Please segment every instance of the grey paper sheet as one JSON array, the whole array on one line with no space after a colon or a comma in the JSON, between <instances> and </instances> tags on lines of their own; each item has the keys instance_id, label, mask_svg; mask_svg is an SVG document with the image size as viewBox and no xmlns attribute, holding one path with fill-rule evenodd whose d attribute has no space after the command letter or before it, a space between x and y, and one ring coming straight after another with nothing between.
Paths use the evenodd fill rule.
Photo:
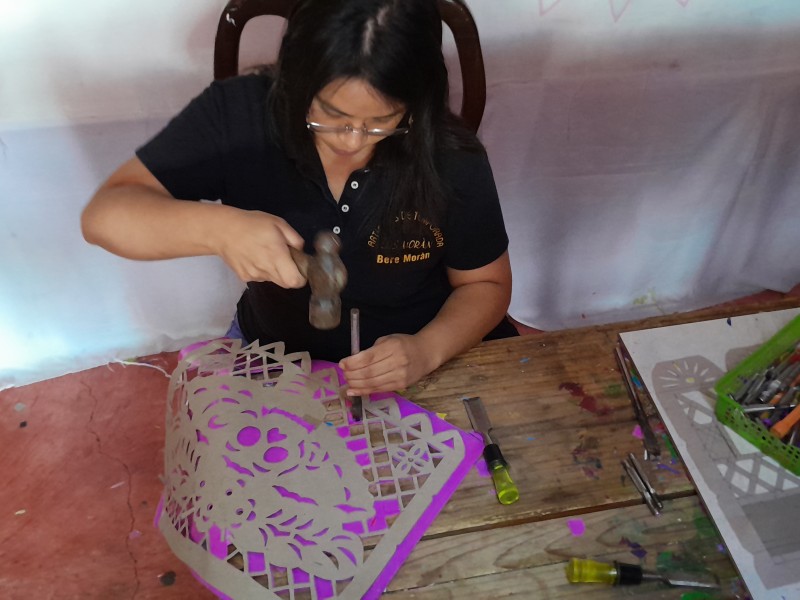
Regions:
<instances>
[{"instance_id":1,"label":"grey paper sheet","mask_svg":"<svg viewBox=\"0 0 800 600\"><path fill-rule=\"evenodd\" d=\"M757 600L784 600L800 596L800 479L766 456L736 433L718 422L714 415L715 400L713 387L718 378L800 313L797 309L624 333L620 336L653 397L662 418L691 476L751 594Z\"/></svg>"}]
</instances>

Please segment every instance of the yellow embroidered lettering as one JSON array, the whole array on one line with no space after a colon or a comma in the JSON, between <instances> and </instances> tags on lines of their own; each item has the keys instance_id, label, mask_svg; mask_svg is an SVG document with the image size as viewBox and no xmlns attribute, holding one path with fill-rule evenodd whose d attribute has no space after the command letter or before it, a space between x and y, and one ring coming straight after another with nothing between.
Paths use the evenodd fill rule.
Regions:
<instances>
[{"instance_id":1,"label":"yellow embroidered lettering","mask_svg":"<svg viewBox=\"0 0 800 600\"><path fill-rule=\"evenodd\" d=\"M403 263L422 261L420 260L428 260L430 257L430 253L426 252L418 254L405 254L403 257Z\"/></svg>"}]
</instances>

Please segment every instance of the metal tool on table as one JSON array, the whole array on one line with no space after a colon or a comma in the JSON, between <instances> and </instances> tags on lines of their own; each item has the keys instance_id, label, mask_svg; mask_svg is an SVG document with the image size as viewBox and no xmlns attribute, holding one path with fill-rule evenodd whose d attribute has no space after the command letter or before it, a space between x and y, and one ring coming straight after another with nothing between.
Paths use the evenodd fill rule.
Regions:
<instances>
[{"instance_id":1,"label":"metal tool on table","mask_svg":"<svg viewBox=\"0 0 800 600\"><path fill-rule=\"evenodd\" d=\"M618 562L606 563L586 559L571 558L565 569L567 578L570 583L600 583L617 586L636 585L649 581L657 581L675 587L686 587L706 589L716 589L720 587L718 579L713 574L693 573L689 574L679 573L666 573L644 570L642 566Z\"/></svg>"},{"instance_id":2,"label":"metal tool on table","mask_svg":"<svg viewBox=\"0 0 800 600\"><path fill-rule=\"evenodd\" d=\"M485 446L483 454L492 477L498 500L503 505L515 503L519 498L519 492L508 472L508 464L504 458L498 444L494 440L491 435L492 426L481 399L477 396L463 399L466 411L473 428L482 435Z\"/></svg>"},{"instance_id":3,"label":"metal tool on table","mask_svg":"<svg viewBox=\"0 0 800 600\"><path fill-rule=\"evenodd\" d=\"M769 403L786 410L797 399L800 389L800 361L791 363L781 374L782 380L776 385L768 386L767 394L771 393L771 388L775 389L774 395L769 399ZM797 426L800 421L800 409L796 406L787 413L782 413L770 428L770 433L780 439L785 438L794 432L794 439L790 438L788 443L793 446L797 435Z\"/></svg>"},{"instance_id":4,"label":"metal tool on table","mask_svg":"<svg viewBox=\"0 0 800 600\"><path fill-rule=\"evenodd\" d=\"M798 441L800 438L800 423L796 423L792 428L789 433L787 442L786 443L791 446L796 446Z\"/></svg>"},{"instance_id":5,"label":"metal tool on table","mask_svg":"<svg viewBox=\"0 0 800 600\"><path fill-rule=\"evenodd\" d=\"M752 406L743 407L741 411L745 414L756 413L761 413L758 418L764 419L768 417L770 413L777 411L792 409L798 406L798 402L792 402L786 405L780 404L771 404L763 406L756 405Z\"/></svg>"},{"instance_id":6,"label":"metal tool on table","mask_svg":"<svg viewBox=\"0 0 800 600\"><path fill-rule=\"evenodd\" d=\"M360 352L360 316L359 309L354 308L350 310L351 345L351 356ZM363 418L363 402L361 396L353 396L350 409L352 417L355 421L361 421Z\"/></svg>"},{"instance_id":7,"label":"metal tool on table","mask_svg":"<svg viewBox=\"0 0 800 600\"><path fill-rule=\"evenodd\" d=\"M730 399L740 404L741 412L768 429L771 434L791 446L795 445L800 433L800 381L800 342L796 342L794 346L785 352L765 368L744 378L739 388L727 394Z\"/></svg>"},{"instance_id":8,"label":"metal tool on table","mask_svg":"<svg viewBox=\"0 0 800 600\"><path fill-rule=\"evenodd\" d=\"M800 362L796 363L789 363L777 370L774 377L767 383L756 397L756 401L763 404L768 404L776 400L774 403L779 402L786 392L796 381L800 380Z\"/></svg>"},{"instance_id":9,"label":"metal tool on table","mask_svg":"<svg viewBox=\"0 0 800 600\"><path fill-rule=\"evenodd\" d=\"M621 463L628 477L642 496L646 504L653 515L659 515L663 507L663 503L648 479L641 466L633 454L629 453L627 459Z\"/></svg>"},{"instance_id":10,"label":"metal tool on table","mask_svg":"<svg viewBox=\"0 0 800 600\"><path fill-rule=\"evenodd\" d=\"M762 406L754 405L742 407L742 410L746 415L756 411L759 407L763 411L759 413L758 418L766 425L770 416L777 416L778 420L782 417L778 415L786 416L788 410L795 407L798 404L794 401L800 386L791 387L783 389L776 393ZM774 409L776 412L771 413Z\"/></svg>"},{"instance_id":11,"label":"metal tool on table","mask_svg":"<svg viewBox=\"0 0 800 600\"><path fill-rule=\"evenodd\" d=\"M737 391L728 394L729 398L738 403L743 407L763 405L775 405L788 404L789 398L784 404L783 399L788 392L800 383L800 341L795 347L786 352L764 369L756 372L746 378Z\"/></svg>"},{"instance_id":12,"label":"metal tool on table","mask_svg":"<svg viewBox=\"0 0 800 600\"><path fill-rule=\"evenodd\" d=\"M347 281L347 274L346 269L339 255L341 243L337 235L329 231L321 231L316 235L314 243L316 254L312 256L294 248L290 247L290 253L299 271L307 280L311 289L311 297L309 303L309 321L312 326L324 330L333 329L339 325L341 318L341 302L340 293Z\"/></svg>"},{"instance_id":13,"label":"metal tool on table","mask_svg":"<svg viewBox=\"0 0 800 600\"><path fill-rule=\"evenodd\" d=\"M629 361L624 355L619 346L615 346L615 353L619 368L622 373L629 396L630 397L636 419L642 432L642 439L645 450L645 458L647 459L660 456L661 450L658 440L650 424L639 393L639 388L632 378L631 371L632 366Z\"/></svg>"}]
</instances>

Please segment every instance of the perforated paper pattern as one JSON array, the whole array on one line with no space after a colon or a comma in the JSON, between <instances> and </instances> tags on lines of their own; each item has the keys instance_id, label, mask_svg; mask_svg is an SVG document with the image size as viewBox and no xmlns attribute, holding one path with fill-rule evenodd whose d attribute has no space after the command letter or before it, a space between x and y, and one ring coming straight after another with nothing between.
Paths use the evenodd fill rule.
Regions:
<instances>
[{"instance_id":1,"label":"perforated paper pattern","mask_svg":"<svg viewBox=\"0 0 800 600\"><path fill-rule=\"evenodd\" d=\"M714 388L719 378L768 340L798 314L797 308L624 333L620 335L654 401L680 455L751 596L760 600L800 599L800 521L796 517L800 504L800 479L715 418L716 394Z\"/></svg>"},{"instance_id":2,"label":"perforated paper pattern","mask_svg":"<svg viewBox=\"0 0 800 600\"><path fill-rule=\"evenodd\" d=\"M242 348L238 340L216 340L187 352L172 375L167 406L164 496L158 524L172 548L218 596L233 598L323 599L377 597L480 454L483 443L396 394L376 394L364 402L364 421L351 422L341 374L333 363L312 362L305 353L283 356L283 343Z\"/></svg>"}]
</instances>

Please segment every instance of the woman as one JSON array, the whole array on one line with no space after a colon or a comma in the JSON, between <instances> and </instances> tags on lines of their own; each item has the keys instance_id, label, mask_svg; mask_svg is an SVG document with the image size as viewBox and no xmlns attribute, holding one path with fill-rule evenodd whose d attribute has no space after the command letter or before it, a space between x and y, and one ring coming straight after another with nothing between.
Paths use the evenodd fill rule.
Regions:
<instances>
[{"instance_id":1,"label":"woman","mask_svg":"<svg viewBox=\"0 0 800 600\"><path fill-rule=\"evenodd\" d=\"M248 286L238 303L235 322L246 341L285 341L287 352L308 351L312 358L339 361L354 396L406 388L481 339L516 334L504 316L510 300L511 278L505 230L489 163L480 144L447 109L447 74L441 50L441 20L433 0L300 0L290 15L276 65L265 72L213 83L103 184L82 214L82 228L86 240L124 257L146 260L217 254ZM330 331L315 330L308 323L309 289L290 255L289 247L310 251L316 232L332 229L342 240L341 257L348 271L348 282L342 293L342 325ZM360 308L362 352L350 357L348 315L351 307ZM199 199L221 199L222 204L203 202Z\"/></svg>"}]
</instances>

